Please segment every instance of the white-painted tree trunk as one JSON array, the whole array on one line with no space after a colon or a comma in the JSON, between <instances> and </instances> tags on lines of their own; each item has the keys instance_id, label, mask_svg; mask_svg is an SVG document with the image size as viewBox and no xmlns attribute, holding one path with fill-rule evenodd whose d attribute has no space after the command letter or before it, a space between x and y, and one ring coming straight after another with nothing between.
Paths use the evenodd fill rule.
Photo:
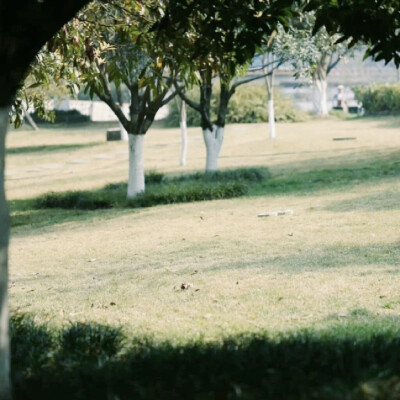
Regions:
<instances>
[{"instance_id":1,"label":"white-painted tree trunk","mask_svg":"<svg viewBox=\"0 0 400 400\"><path fill-rule=\"evenodd\" d=\"M206 147L206 172L217 171L218 169L218 159L219 155L222 145L224 137L224 127L214 126L212 131L208 129L203 129L203 137Z\"/></svg>"},{"instance_id":2,"label":"white-painted tree trunk","mask_svg":"<svg viewBox=\"0 0 400 400\"><path fill-rule=\"evenodd\" d=\"M265 76L265 82L267 91L268 99L268 114L269 132L269 136L270 140L274 140L276 137L276 126L275 122L274 101L274 96L273 94L274 86L275 68L270 71L266 68L264 68L264 73L269 73L269 75ZM276 57L272 54L268 53L267 61L264 55L264 63L273 63Z\"/></svg>"},{"instance_id":3,"label":"white-painted tree trunk","mask_svg":"<svg viewBox=\"0 0 400 400\"><path fill-rule=\"evenodd\" d=\"M315 79L313 83L314 83L313 92L313 100L314 110L315 114L322 116L328 116L327 93L327 79Z\"/></svg>"},{"instance_id":4,"label":"white-painted tree trunk","mask_svg":"<svg viewBox=\"0 0 400 400\"><path fill-rule=\"evenodd\" d=\"M128 141L129 140L128 135L128 133L121 123L119 122L120 129L121 135L121 140L126 141Z\"/></svg>"},{"instance_id":5,"label":"white-painted tree trunk","mask_svg":"<svg viewBox=\"0 0 400 400\"><path fill-rule=\"evenodd\" d=\"M131 199L140 193L143 193L145 190L145 179L144 174L143 153L143 149L144 135L137 135L129 134L129 173L127 194L127 198Z\"/></svg>"},{"instance_id":6,"label":"white-painted tree trunk","mask_svg":"<svg viewBox=\"0 0 400 400\"><path fill-rule=\"evenodd\" d=\"M5 138L8 126L8 115L10 107L0 107L0 400L11 400L10 364L10 350L9 327L8 289L8 255L9 233L9 214L5 194L5 180L4 176L5 164Z\"/></svg>"},{"instance_id":7,"label":"white-painted tree trunk","mask_svg":"<svg viewBox=\"0 0 400 400\"><path fill-rule=\"evenodd\" d=\"M275 121L274 106L274 102L273 98L270 98L268 101L268 112L269 132L269 137L272 141L273 140L276 138L276 126Z\"/></svg>"},{"instance_id":8,"label":"white-painted tree trunk","mask_svg":"<svg viewBox=\"0 0 400 400\"><path fill-rule=\"evenodd\" d=\"M31 116L29 112L25 109L23 109L24 116L28 122L35 131L39 131L39 129L37 125Z\"/></svg>"},{"instance_id":9,"label":"white-painted tree trunk","mask_svg":"<svg viewBox=\"0 0 400 400\"><path fill-rule=\"evenodd\" d=\"M180 166L185 166L186 164L187 148L187 122L186 105L185 101L182 101L181 111L180 116L181 140Z\"/></svg>"}]
</instances>

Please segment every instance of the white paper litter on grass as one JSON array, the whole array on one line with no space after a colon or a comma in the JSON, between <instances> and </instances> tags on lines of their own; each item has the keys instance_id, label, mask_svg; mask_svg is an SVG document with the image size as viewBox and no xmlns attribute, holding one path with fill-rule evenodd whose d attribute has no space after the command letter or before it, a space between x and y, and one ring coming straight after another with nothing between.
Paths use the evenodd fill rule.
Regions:
<instances>
[{"instance_id":1,"label":"white paper litter on grass","mask_svg":"<svg viewBox=\"0 0 400 400\"><path fill-rule=\"evenodd\" d=\"M280 210L278 211L274 211L266 212L258 214L258 217L270 217L288 215L293 215L295 211L291 210Z\"/></svg>"}]
</instances>

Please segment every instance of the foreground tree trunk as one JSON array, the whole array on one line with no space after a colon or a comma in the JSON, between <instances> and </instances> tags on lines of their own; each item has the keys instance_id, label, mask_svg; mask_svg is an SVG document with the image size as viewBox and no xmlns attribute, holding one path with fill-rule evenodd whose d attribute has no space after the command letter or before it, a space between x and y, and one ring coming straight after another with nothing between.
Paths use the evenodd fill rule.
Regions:
<instances>
[{"instance_id":1,"label":"foreground tree trunk","mask_svg":"<svg viewBox=\"0 0 400 400\"><path fill-rule=\"evenodd\" d=\"M8 293L8 254L9 232L9 214L5 194L4 182L5 156L5 140L8 124L8 119L9 107L0 107L0 400L7 400L11 399L10 364L9 322Z\"/></svg>"},{"instance_id":2,"label":"foreground tree trunk","mask_svg":"<svg viewBox=\"0 0 400 400\"><path fill-rule=\"evenodd\" d=\"M37 53L51 37L89 1L85 0L70 0L62 2L56 0L36 1L13 1L0 0L0 97L0 400L10 400L12 395L9 375L10 365L9 326L8 295L8 254L9 232L9 215L5 197L4 180L5 146L5 140L8 118L8 111L32 61Z\"/></svg>"},{"instance_id":3,"label":"foreground tree trunk","mask_svg":"<svg viewBox=\"0 0 400 400\"><path fill-rule=\"evenodd\" d=\"M206 147L206 172L218 171L218 159L219 155L222 145L224 137L224 127L218 126L214 126L213 130L207 129L203 129L203 137Z\"/></svg>"},{"instance_id":4,"label":"foreground tree trunk","mask_svg":"<svg viewBox=\"0 0 400 400\"><path fill-rule=\"evenodd\" d=\"M181 167L186 165L187 145L187 124L186 103L182 99L182 103L180 113L180 117L181 139L181 148L180 159L180 163Z\"/></svg>"},{"instance_id":5,"label":"foreground tree trunk","mask_svg":"<svg viewBox=\"0 0 400 400\"><path fill-rule=\"evenodd\" d=\"M145 135L141 134L129 134L129 173L127 194L127 198L132 199L139 194L145 192L144 162L143 164L143 144Z\"/></svg>"}]
</instances>

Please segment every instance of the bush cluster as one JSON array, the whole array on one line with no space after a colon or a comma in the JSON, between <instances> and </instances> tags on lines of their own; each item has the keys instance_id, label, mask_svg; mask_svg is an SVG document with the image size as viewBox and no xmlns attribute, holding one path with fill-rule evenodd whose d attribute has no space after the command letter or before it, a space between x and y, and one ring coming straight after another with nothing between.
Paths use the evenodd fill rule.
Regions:
<instances>
[{"instance_id":1,"label":"bush cluster","mask_svg":"<svg viewBox=\"0 0 400 400\"><path fill-rule=\"evenodd\" d=\"M127 183L110 184L101 189L93 191L77 191L61 193L49 193L36 199L34 205L35 209L43 209L54 208L91 210L122 207L149 207L157 205L230 198L242 196L248 193L249 187L252 183L263 181L269 177L268 171L264 169L249 168L221 171L210 173L197 173L167 178L163 174L152 171L145 175L146 192L129 201L126 200Z\"/></svg>"},{"instance_id":2,"label":"bush cluster","mask_svg":"<svg viewBox=\"0 0 400 400\"><path fill-rule=\"evenodd\" d=\"M229 105L226 121L226 123L259 123L268 121L268 115L267 94L264 85L255 85L244 85L239 87L231 99ZM305 113L297 109L290 98L284 96L277 91L274 96L275 112L275 120L282 122L296 122L305 120L307 116ZM165 124L170 127L179 127L180 116L176 100L169 104L170 111L168 116L165 120ZM187 106L187 122L188 126L200 126L200 116L198 112ZM216 118L219 93L215 91L212 98L212 119ZM195 88L188 92L188 97L197 102L199 98L199 90Z\"/></svg>"},{"instance_id":3,"label":"bush cluster","mask_svg":"<svg viewBox=\"0 0 400 400\"><path fill-rule=\"evenodd\" d=\"M12 379L15 398L20 400L37 399L81 400L134 399L281 399L310 399L355 400L398 399L400 342L397 328L379 330L373 325L368 328L361 319L362 328L355 322L359 317L353 317L354 327L332 326L329 332L301 332L272 339L266 334L240 335L213 342L198 340L187 343L162 342L146 337L127 337L119 328L91 323L74 323L60 330L37 324L29 317L17 316L12 318L11 333Z\"/></svg>"},{"instance_id":4,"label":"bush cluster","mask_svg":"<svg viewBox=\"0 0 400 400\"><path fill-rule=\"evenodd\" d=\"M397 84L374 84L367 86L362 86L354 87L353 90L358 101L362 102L365 112L370 115L398 114L400 111L400 84L396 83Z\"/></svg>"},{"instance_id":5,"label":"bush cluster","mask_svg":"<svg viewBox=\"0 0 400 400\"><path fill-rule=\"evenodd\" d=\"M81 123L90 121L90 117L86 115L81 114L78 110L70 110L66 111L60 110L53 110L51 113L54 118L51 122L54 123ZM45 120L39 115L35 111L32 115L33 120L37 123L45 123L50 121Z\"/></svg>"}]
</instances>

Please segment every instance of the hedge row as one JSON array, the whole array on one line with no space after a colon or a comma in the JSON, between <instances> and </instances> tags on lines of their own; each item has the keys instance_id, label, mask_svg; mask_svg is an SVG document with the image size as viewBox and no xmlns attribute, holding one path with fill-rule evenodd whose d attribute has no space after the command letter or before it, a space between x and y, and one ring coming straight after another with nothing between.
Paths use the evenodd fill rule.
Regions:
<instances>
[{"instance_id":1,"label":"hedge row","mask_svg":"<svg viewBox=\"0 0 400 400\"><path fill-rule=\"evenodd\" d=\"M387 114L396 114L400 113L400 83L394 84L374 84L367 86L359 86L353 88L357 100L363 103L366 114L372 115Z\"/></svg>"}]
</instances>

